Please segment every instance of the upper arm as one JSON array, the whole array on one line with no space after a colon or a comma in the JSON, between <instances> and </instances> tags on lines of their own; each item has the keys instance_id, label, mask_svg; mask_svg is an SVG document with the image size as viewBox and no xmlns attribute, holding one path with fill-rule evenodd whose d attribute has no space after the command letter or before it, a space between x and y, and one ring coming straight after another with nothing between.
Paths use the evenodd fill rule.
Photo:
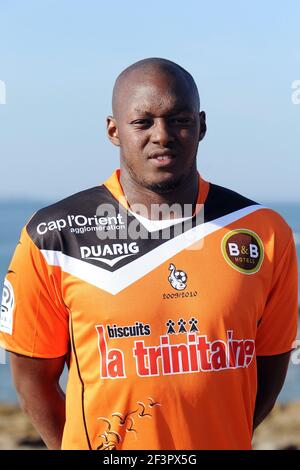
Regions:
<instances>
[{"instance_id":1,"label":"upper arm","mask_svg":"<svg viewBox=\"0 0 300 470\"><path fill-rule=\"evenodd\" d=\"M286 375L289 363L290 356L291 352L287 352L282 354L271 356L257 356L257 367L258 389L258 393L269 397L270 401L275 402L279 393L283 385Z\"/></svg>"},{"instance_id":2,"label":"upper arm","mask_svg":"<svg viewBox=\"0 0 300 470\"><path fill-rule=\"evenodd\" d=\"M14 353L10 353L10 364L13 377L17 390L21 393L32 386L37 386L40 384L50 385L48 384L57 384L62 373L66 362L67 356L63 356L52 359L44 359L27 357Z\"/></svg>"},{"instance_id":3,"label":"upper arm","mask_svg":"<svg viewBox=\"0 0 300 470\"><path fill-rule=\"evenodd\" d=\"M258 325L256 336L256 356L278 357L282 356L293 348L293 343L296 337L297 332L298 314L298 289L297 258L295 246L292 233L290 229L289 237L286 241L283 251L278 251L271 286L266 298L266 302ZM272 359L262 360L259 362L272 363ZM278 359L273 359L276 363ZM279 365L281 361L279 357Z\"/></svg>"},{"instance_id":4,"label":"upper arm","mask_svg":"<svg viewBox=\"0 0 300 470\"><path fill-rule=\"evenodd\" d=\"M282 354L271 356L265 356L257 357L257 377L258 381L253 426L254 429L261 423L272 409L280 392L284 382L289 364L290 352L287 352Z\"/></svg>"},{"instance_id":5,"label":"upper arm","mask_svg":"<svg viewBox=\"0 0 300 470\"><path fill-rule=\"evenodd\" d=\"M68 325L69 315L61 293L61 272L48 265L43 253L33 241L28 231L24 228L6 275L1 308L0 331L0 345L5 349L25 356L48 359L61 357L69 352L69 334Z\"/></svg>"}]
</instances>

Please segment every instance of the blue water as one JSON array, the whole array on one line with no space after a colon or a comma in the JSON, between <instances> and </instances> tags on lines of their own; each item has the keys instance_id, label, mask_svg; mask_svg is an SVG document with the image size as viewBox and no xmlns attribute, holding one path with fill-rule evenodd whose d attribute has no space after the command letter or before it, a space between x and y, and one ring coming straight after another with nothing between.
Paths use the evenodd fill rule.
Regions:
<instances>
[{"instance_id":1,"label":"blue water","mask_svg":"<svg viewBox=\"0 0 300 470\"><path fill-rule=\"evenodd\" d=\"M1 222L0 233L0 283L2 284L11 256L18 241L21 228L23 227L33 213L38 209L46 205L46 202L36 201L22 201L8 202L0 201L0 218ZM297 250L298 260L300 260L300 204L275 204L265 203L266 206L271 207L279 212L286 220L294 231ZM290 362L287 378L283 389L279 397L280 402L300 399L300 365L294 365ZM17 399L11 380L9 365L7 364L1 365L1 353L0 355L0 402L6 402L15 403ZM63 383L66 383L66 374L64 374Z\"/></svg>"}]
</instances>

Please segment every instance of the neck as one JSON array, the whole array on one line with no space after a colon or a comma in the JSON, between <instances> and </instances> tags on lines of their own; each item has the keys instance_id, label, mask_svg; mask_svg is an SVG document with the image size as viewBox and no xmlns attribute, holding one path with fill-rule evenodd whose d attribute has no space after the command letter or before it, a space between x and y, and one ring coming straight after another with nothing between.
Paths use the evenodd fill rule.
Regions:
<instances>
[{"instance_id":1,"label":"neck","mask_svg":"<svg viewBox=\"0 0 300 470\"><path fill-rule=\"evenodd\" d=\"M190 205L192 208L192 212L194 212L198 194L198 174L196 169L190 173L187 178L183 180L181 184L173 190L171 190L166 193L158 193L144 187L136 182L124 168L121 168L120 177L120 182L129 205L134 212L138 212L145 217L153 219L163 219L185 217L184 205ZM169 207L173 206L170 211L160 212L157 217L153 208L158 206L163 205ZM139 206L137 210L135 209Z\"/></svg>"}]
</instances>

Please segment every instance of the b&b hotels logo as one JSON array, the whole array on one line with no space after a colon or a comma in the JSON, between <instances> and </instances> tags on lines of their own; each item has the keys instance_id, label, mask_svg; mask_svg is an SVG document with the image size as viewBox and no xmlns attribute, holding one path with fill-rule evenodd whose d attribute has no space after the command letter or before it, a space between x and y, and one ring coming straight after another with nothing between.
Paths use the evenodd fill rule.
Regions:
<instances>
[{"instance_id":1,"label":"b&b hotels logo","mask_svg":"<svg viewBox=\"0 0 300 470\"><path fill-rule=\"evenodd\" d=\"M230 266L241 273L246 274L253 274L259 271L263 261L264 255L264 249L262 241L256 233L250 230L244 229L237 229L231 231L225 235L221 243L221 247L222 253L225 259Z\"/></svg>"}]
</instances>

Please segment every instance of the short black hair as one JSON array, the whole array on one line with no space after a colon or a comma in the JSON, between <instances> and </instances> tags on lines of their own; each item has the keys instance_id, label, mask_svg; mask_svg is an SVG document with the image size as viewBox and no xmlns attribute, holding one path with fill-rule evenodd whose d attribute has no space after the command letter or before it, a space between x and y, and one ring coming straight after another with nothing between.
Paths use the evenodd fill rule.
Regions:
<instances>
[{"instance_id":1,"label":"short black hair","mask_svg":"<svg viewBox=\"0 0 300 470\"><path fill-rule=\"evenodd\" d=\"M131 73L138 70L145 71L153 69L153 71L157 70L163 73L183 79L191 90L195 97L197 104L198 109L200 109L200 99L198 89L196 84L191 74L178 64L167 59L153 57L155 58L149 58L143 59L134 63L123 70L117 78L114 86L112 98L112 108L114 115L117 108L117 97L123 81L131 75Z\"/></svg>"}]
</instances>

